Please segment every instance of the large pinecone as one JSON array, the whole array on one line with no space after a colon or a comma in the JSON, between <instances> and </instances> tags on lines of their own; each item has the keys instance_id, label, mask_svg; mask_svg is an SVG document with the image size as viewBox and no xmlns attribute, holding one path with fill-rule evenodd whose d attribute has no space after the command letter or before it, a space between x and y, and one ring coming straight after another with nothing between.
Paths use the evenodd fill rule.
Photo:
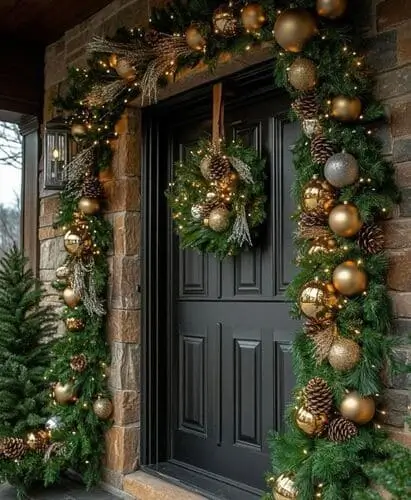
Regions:
<instances>
[{"instance_id":1,"label":"large pinecone","mask_svg":"<svg viewBox=\"0 0 411 500\"><path fill-rule=\"evenodd\" d=\"M231 165L228 159L222 155L216 154L211 157L209 167L209 171L208 175L210 180L218 181L224 178L230 173Z\"/></svg>"},{"instance_id":2,"label":"large pinecone","mask_svg":"<svg viewBox=\"0 0 411 500\"><path fill-rule=\"evenodd\" d=\"M352 422L342 417L337 417L330 422L328 428L328 439L335 442L343 442L349 439L354 436L358 434L358 429L356 425Z\"/></svg>"},{"instance_id":3,"label":"large pinecone","mask_svg":"<svg viewBox=\"0 0 411 500\"><path fill-rule=\"evenodd\" d=\"M1 440L0 445L0 455L3 455L6 459L14 460L22 458L27 450L27 446L23 439L19 438L11 437L6 437Z\"/></svg>"},{"instance_id":4,"label":"large pinecone","mask_svg":"<svg viewBox=\"0 0 411 500\"><path fill-rule=\"evenodd\" d=\"M97 177L93 176L87 176L84 181L82 192L83 197L100 199L104 197L104 191L101 183Z\"/></svg>"},{"instance_id":5,"label":"large pinecone","mask_svg":"<svg viewBox=\"0 0 411 500\"><path fill-rule=\"evenodd\" d=\"M310 119L317 118L319 114L320 109L316 93L310 93L299 97L292 103L292 107L295 112L300 120Z\"/></svg>"},{"instance_id":6,"label":"large pinecone","mask_svg":"<svg viewBox=\"0 0 411 500\"><path fill-rule=\"evenodd\" d=\"M313 211L314 212L302 212L300 215L299 224L310 227L317 226L324 226L328 224L328 216L326 213Z\"/></svg>"},{"instance_id":7,"label":"large pinecone","mask_svg":"<svg viewBox=\"0 0 411 500\"><path fill-rule=\"evenodd\" d=\"M304 326L304 330L306 334L310 336L314 336L320 333L331 326L334 322L332 320L322 321L324 322L317 321L310 319L305 322Z\"/></svg>"},{"instance_id":8,"label":"large pinecone","mask_svg":"<svg viewBox=\"0 0 411 500\"><path fill-rule=\"evenodd\" d=\"M212 200L208 200L203 204L201 206L201 212L202 218L208 218L211 212L214 208L216 208L221 204L219 200L215 199L210 199Z\"/></svg>"},{"instance_id":9,"label":"large pinecone","mask_svg":"<svg viewBox=\"0 0 411 500\"><path fill-rule=\"evenodd\" d=\"M315 377L309 381L304 391L306 400L306 406L307 410L316 415L324 414L328 415L332 409L333 403L333 396L330 388L325 380L319 377Z\"/></svg>"},{"instance_id":10,"label":"large pinecone","mask_svg":"<svg viewBox=\"0 0 411 500\"><path fill-rule=\"evenodd\" d=\"M315 162L321 165L325 165L328 159L334 154L334 150L332 144L321 134L314 137L311 142L311 155Z\"/></svg>"},{"instance_id":11,"label":"large pinecone","mask_svg":"<svg viewBox=\"0 0 411 500\"><path fill-rule=\"evenodd\" d=\"M70 366L72 370L80 373L84 371L86 369L87 365L87 359L85 355L84 354L80 354L78 355L72 356L70 362Z\"/></svg>"},{"instance_id":12,"label":"large pinecone","mask_svg":"<svg viewBox=\"0 0 411 500\"><path fill-rule=\"evenodd\" d=\"M362 250L370 254L376 254L382 251L384 247L384 235L382 229L378 225L374 224L369 224L371 225L364 224L359 232L357 240L358 244Z\"/></svg>"}]
</instances>

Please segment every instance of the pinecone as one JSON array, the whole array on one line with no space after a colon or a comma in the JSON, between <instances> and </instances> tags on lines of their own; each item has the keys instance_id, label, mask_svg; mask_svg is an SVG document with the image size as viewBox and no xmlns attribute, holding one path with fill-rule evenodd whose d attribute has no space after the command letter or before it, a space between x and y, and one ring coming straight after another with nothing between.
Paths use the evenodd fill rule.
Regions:
<instances>
[{"instance_id":1,"label":"pinecone","mask_svg":"<svg viewBox=\"0 0 411 500\"><path fill-rule=\"evenodd\" d=\"M76 355L71 357L70 363L70 367L71 367L73 371L79 372L79 373L84 371L86 369L87 365L87 359L85 355L83 354L79 354L81 355Z\"/></svg>"},{"instance_id":2,"label":"pinecone","mask_svg":"<svg viewBox=\"0 0 411 500\"><path fill-rule=\"evenodd\" d=\"M324 226L328 225L328 215L323 212L318 212L312 211L314 212L302 212L300 215L299 223L307 227L320 226Z\"/></svg>"},{"instance_id":3,"label":"pinecone","mask_svg":"<svg viewBox=\"0 0 411 500\"><path fill-rule=\"evenodd\" d=\"M82 192L82 196L89 198L100 199L104 197L104 193L102 185L98 178L94 176L87 176L84 181Z\"/></svg>"},{"instance_id":4,"label":"pinecone","mask_svg":"<svg viewBox=\"0 0 411 500\"><path fill-rule=\"evenodd\" d=\"M220 201L215 199L210 199L212 200L208 200L203 204L201 206L201 212L202 218L208 218L208 217L213 209L218 207L220 205Z\"/></svg>"},{"instance_id":5,"label":"pinecone","mask_svg":"<svg viewBox=\"0 0 411 500\"><path fill-rule=\"evenodd\" d=\"M160 38L160 35L158 31L154 29L151 29L147 31L144 36L144 40L150 47L154 47L158 42Z\"/></svg>"},{"instance_id":6,"label":"pinecone","mask_svg":"<svg viewBox=\"0 0 411 500\"><path fill-rule=\"evenodd\" d=\"M316 93L310 93L299 97L292 103L292 107L295 112L300 120L310 119L317 118L319 114L320 109Z\"/></svg>"},{"instance_id":7,"label":"pinecone","mask_svg":"<svg viewBox=\"0 0 411 500\"><path fill-rule=\"evenodd\" d=\"M309 381L305 389L306 405L307 410L316 415L324 414L328 415L332 409L333 403L333 396L330 388L325 380L319 377L315 377Z\"/></svg>"},{"instance_id":8,"label":"pinecone","mask_svg":"<svg viewBox=\"0 0 411 500\"><path fill-rule=\"evenodd\" d=\"M212 156L210 160L209 171L209 178L212 182L214 180L219 180L225 177L230 173L231 165L228 159L221 155L217 154Z\"/></svg>"},{"instance_id":9,"label":"pinecone","mask_svg":"<svg viewBox=\"0 0 411 500\"><path fill-rule=\"evenodd\" d=\"M358 235L357 242L361 249L366 252L370 254L376 254L382 251L384 247L384 235L382 229L378 225L374 224L369 225L365 224L362 227Z\"/></svg>"},{"instance_id":10,"label":"pinecone","mask_svg":"<svg viewBox=\"0 0 411 500\"><path fill-rule=\"evenodd\" d=\"M304 326L304 330L306 334L310 336L314 336L319 333L331 326L334 322L331 320L320 322L313 320L307 320Z\"/></svg>"},{"instance_id":11,"label":"pinecone","mask_svg":"<svg viewBox=\"0 0 411 500\"><path fill-rule=\"evenodd\" d=\"M315 162L321 165L325 165L327 161L334 153L333 147L327 139L322 135L317 135L312 139L311 144L311 155Z\"/></svg>"},{"instance_id":12,"label":"pinecone","mask_svg":"<svg viewBox=\"0 0 411 500\"><path fill-rule=\"evenodd\" d=\"M356 425L352 422L342 417L337 417L330 422L328 428L328 439L335 442L343 442L358 434L358 429Z\"/></svg>"},{"instance_id":13,"label":"pinecone","mask_svg":"<svg viewBox=\"0 0 411 500\"><path fill-rule=\"evenodd\" d=\"M14 460L22 458L27 450L26 444L23 439L19 438L11 437L3 438L0 444L0 455L2 455L8 459Z\"/></svg>"}]
</instances>

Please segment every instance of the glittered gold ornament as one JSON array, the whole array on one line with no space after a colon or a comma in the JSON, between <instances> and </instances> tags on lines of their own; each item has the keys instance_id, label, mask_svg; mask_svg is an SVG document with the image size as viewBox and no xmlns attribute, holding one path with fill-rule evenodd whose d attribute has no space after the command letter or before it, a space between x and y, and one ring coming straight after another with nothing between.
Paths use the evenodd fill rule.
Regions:
<instances>
[{"instance_id":1,"label":"glittered gold ornament","mask_svg":"<svg viewBox=\"0 0 411 500\"><path fill-rule=\"evenodd\" d=\"M227 4L223 4L214 11L213 16L213 24L214 32L219 35L226 37L231 37L235 35L237 31L238 26L238 22L231 7Z\"/></svg>"},{"instance_id":2,"label":"glittered gold ornament","mask_svg":"<svg viewBox=\"0 0 411 500\"><path fill-rule=\"evenodd\" d=\"M43 430L38 431L29 433L27 436L26 441L27 446L32 450L39 451L43 451L47 448L50 438L49 433Z\"/></svg>"},{"instance_id":3,"label":"glittered gold ornament","mask_svg":"<svg viewBox=\"0 0 411 500\"><path fill-rule=\"evenodd\" d=\"M70 331L72 332L76 332L80 331L84 329L84 325L83 321L79 318L70 317L65 319L66 328Z\"/></svg>"},{"instance_id":4,"label":"glittered gold ornament","mask_svg":"<svg viewBox=\"0 0 411 500\"><path fill-rule=\"evenodd\" d=\"M69 278L71 273L70 269L66 266L60 266L56 271L56 277L59 279L65 279Z\"/></svg>"},{"instance_id":5,"label":"glittered gold ornament","mask_svg":"<svg viewBox=\"0 0 411 500\"><path fill-rule=\"evenodd\" d=\"M71 135L77 140L82 140L86 137L87 133L87 129L85 125L81 123L74 123L71 127Z\"/></svg>"},{"instance_id":6,"label":"glittered gold ornament","mask_svg":"<svg viewBox=\"0 0 411 500\"><path fill-rule=\"evenodd\" d=\"M65 303L68 307L72 308L76 307L79 303L81 299L79 295L74 292L73 288L69 287L67 287L63 292L63 299Z\"/></svg>"},{"instance_id":7,"label":"glittered gold ornament","mask_svg":"<svg viewBox=\"0 0 411 500\"><path fill-rule=\"evenodd\" d=\"M333 286L342 294L349 297L360 294L366 290L368 282L368 278L366 272L358 267L357 263L353 261L346 261L336 267L333 273Z\"/></svg>"},{"instance_id":8,"label":"glittered gold ornament","mask_svg":"<svg viewBox=\"0 0 411 500\"><path fill-rule=\"evenodd\" d=\"M339 96L332 99L331 110L331 115L335 118L341 121L346 122L354 121L358 119L361 115L362 105L360 99L356 97L352 98L345 96Z\"/></svg>"},{"instance_id":9,"label":"glittered gold ornament","mask_svg":"<svg viewBox=\"0 0 411 500\"><path fill-rule=\"evenodd\" d=\"M335 370L343 372L353 369L359 362L361 354L360 346L354 341L350 339L342 337L338 337L334 342L331 348L328 356L328 360L330 364Z\"/></svg>"},{"instance_id":10,"label":"glittered gold ornament","mask_svg":"<svg viewBox=\"0 0 411 500\"><path fill-rule=\"evenodd\" d=\"M230 213L225 207L219 207L212 210L208 218L208 224L211 229L216 232L223 232L227 230L230 224Z\"/></svg>"},{"instance_id":11,"label":"glittered gold ornament","mask_svg":"<svg viewBox=\"0 0 411 500\"><path fill-rule=\"evenodd\" d=\"M191 49L198 51L203 51L206 45L206 41L201 32L198 25L192 23L187 29L185 33L186 42Z\"/></svg>"},{"instance_id":12,"label":"glittered gold ornament","mask_svg":"<svg viewBox=\"0 0 411 500\"><path fill-rule=\"evenodd\" d=\"M340 412L342 416L360 425L368 424L374 417L376 408L374 399L371 397L366 397L362 396L356 391L352 391L345 395L340 406Z\"/></svg>"},{"instance_id":13,"label":"glittered gold ornament","mask_svg":"<svg viewBox=\"0 0 411 500\"><path fill-rule=\"evenodd\" d=\"M309 212L313 211L328 214L332 209L335 203L336 197L335 189L326 181L314 178L305 186L303 193L302 205L304 211Z\"/></svg>"},{"instance_id":14,"label":"glittered gold ornament","mask_svg":"<svg viewBox=\"0 0 411 500\"><path fill-rule=\"evenodd\" d=\"M315 19L307 10L300 8L293 8L285 11L279 15L274 26L274 36L278 44L284 49L291 52L301 52L303 49L305 44L313 37L317 30Z\"/></svg>"},{"instance_id":15,"label":"glittered gold ornament","mask_svg":"<svg viewBox=\"0 0 411 500\"><path fill-rule=\"evenodd\" d=\"M355 157L349 153L343 152L332 155L327 161L324 168L324 175L327 181L333 186L337 188L342 188L353 184L358 180L359 174L359 166Z\"/></svg>"},{"instance_id":16,"label":"glittered gold ornament","mask_svg":"<svg viewBox=\"0 0 411 500\"><path fill-rule=\"evenodd\" d=\"M277 478L274 483L272 487L273 488L272 492L273 494L274 500L284 500L297 499L298 493L297 489L296 489L294 480L292 475L283 474Z\"/></svg>"},{"instance_id":17,"label":"glittered gold ornament","mask_svg":"<svg viewBox=\"0 0 411 500\"><path fill-rule=\"evenodd\" d=\"M329 320L334 316L339 300L335 289L331 283L325 283L318 281L311 281L304 286L299 297L299 304L301 311L306 317L320 322Z\"/></svg>"},{"instance_id":18,"label":"glittered gold ornament","mask_svg":"<svg viewBox=\"0 0 411 500\"><path fill-rule=\"evenodd\" d=\"M319 135L322 131L321 123L320 123L319 119L315 118L312 118L308 119L303 119L302 123L302 127L304 132L307 137L312 138L317 135Z\"/></svg>"},{"instance_id":19,"label":"glittered gold ornament","mask_svg":"<svg viewBox=\"0 0 411 500\"><path fill-rule=\"evenodd\" d=\"M78 203L78 208L83 214L88 215L93 215L99 212L100 208L100 203L98 199L84 196L82 197L81 197Z\"/></svg>"},{"instance_id":20,"label":"glittered gold ornament","mask_svg":"<svg viewBox=\"0 0 411 500\"><path fill-rule=\"evenodd\" d=\"M109 399L105 398L98 398L93 404L93 410L96 415L101 419L104 420L108 419L111 415L113 410L113 406L111 401Z\"/></svg>"},{"instance_id":21,"label":"glittered gold ornament","mask_svg":"<svg viewBox=\"0 0 411 500\"><path fill-rule=\"evenodd\" d=\"M75 394L74 387L72 383L69 382L65 384L57 383L54 388L54 397L55 401L61 404L66 404L74 400Z\"/></svg>"},{"instance_id":22,"label":"glittered gold ornament","mask_svg":"<svg viewBox=\"0 0 411 500\"><path fill-rule=\"evenodd\" d=\"M335 251L337 247L337 243L335 239L330 237L318 237L313 240L310 248L308 252L309 255L314 255L320 253L330 253Z\"/></svg>"},{"instance_id":23,"label":"glittered gold ornament","mask_svg":"<svg viewBox=\"0 0 411 500\"><path fill-rule=\"evenodd\" d=\"M122 78L126 80L134 80L136 77L136 70L126 58L117 58L116 62L115 69L118 75Z\"/></svg>"},{"instance_id":24,"label":"glittered gold ornament","mask_svg":"<svg viewBox=\"0 0 411 500\"><path fill-rule=\"evenodd\" d=\"M362 226L362 222L357 207L349 203L341 204L332 209L329 215L329 225L332 231L339 236L347 238L353 237L358 233Z\"/></svg>"},{"instance_id":25,"label":"glittered gold ornament","mask_svg":"<svg viewBox=\"0 0 411 500\"><path fill-rule=\"evenodd\" d=\"M347 0L317 0L316 8L319 15L325 17L332 19L335 19L342 16L346 10L347 6Z\"/></svg>"},{"instance_id":26,"label":"glittered gold ornament","mask_svg":"<svg viewBox=\"0 0 411 500\"><path fill-rule=\"evenodd\" d=\"M316 415L310 412L303 407L298 409L296 416L296 423L299 428L309 436L317 436L321 435L325 428L327 421L327 416L324 414Z\"/></svg>"},{"instance_id":27,"label":"glittered gold ornament","mask_svg":"<svg viewBox=\"0 0 411 500\"><path fill-rule=\"evenodd\" d=\"M77 256L81 256L82 253L88 250L92 247L92 242L90 237L88 233L77 226L73 225L69 231L65 234L64 239L64 244L65 248L69 254Z\"/></svg>"},{"instance_id":28,"label":"glittered gold ornament","mask_svg":"<svg viewBox=\"0 0 411 500\"><path fill-rule=\"evenodd\" d=\"M251 32L259 30L262 27L266 20L265 14L262 6L256 3L252 3L247 5L242 9L241 16L242 25L246 31L251 31Z\"/></svg>"},{"instance_id":29,"label":"glittered gold ornament","mask_svg":"<svg viewBox=\"0 0 411 500\"><path fill-rule=\"evenodd\" d=\"M315 64L311 60L306 58L298 57L291 65L288 72L288 80L291 85L297 90L303 92L307 92L311 90L316 86L317 82L317 68Z\"/></svg>"},{"instance_id":30,"label":"glittered gold ornament","mask_svg":"<svg viewBox=\"0 0 411 500\"><path fill-rule=\"evenodd\" d=\"M191 206L191 214L194 220L199 220L202 218L203 214L203 206L199 204L198 204Z\"/></svg>"}]
</instances>

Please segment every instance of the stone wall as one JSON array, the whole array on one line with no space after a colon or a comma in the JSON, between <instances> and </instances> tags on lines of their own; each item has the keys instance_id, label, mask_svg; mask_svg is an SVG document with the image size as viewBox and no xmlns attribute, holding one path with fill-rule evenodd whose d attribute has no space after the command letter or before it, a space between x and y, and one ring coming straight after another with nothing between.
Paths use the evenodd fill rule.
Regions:
<instances>
[{"instance_id":1,"label":"stone wall","mask_svg":"<svg viewBox=\"0 0 411 500\"><path fill-rule=\"evenodd\" d=\"M111 170L102 175L108 199L106 216L112 221L114 229L114 247L109 259L112 272L108 300L109 312L107 334L112 347L113 362L110 380L115 408L114 425L107 438L106 480L121 489L124 475L138 468L140 431L139 411L140 397L140 297L138 289L140 282L140 111L129 108L118 125L119 138L115 146L114 161ZM395 310L397 335L405 336L411 330L411 121L408 116L411 109L411 0L368 0L369 10L365 20L369 30L369 60L377 72L377 93L386 106L390 119L390 126L382 131L387 157L392 157L395 164L397 179L403 195L402 201L391 219L385 222L387 249L392 263L389 280ZM132 26L144 24L147 19L147 3L140 0L116 0L87 21L67 32L64 37L47 48L45 63L45 120L51 117L52 109L51 102L66 74L66 65L81 66L85 61L84 46L93 34L110 35L121 25ZM57 209L57 199L53 194L43 192L40 207L39 233L41 257L40 262L40 276L48 284L54 279L54 271L65 257L61 238L51 226ZM390 382L387 398L389 404L388 421L393 437L411 445L411 435L404 426L404 415L409 411L411 382L408 376L399 376ZM404 361L411 362L411 349L402 348L398 351ZM58 298L53 291L50 300L58 304Z\"/></svg>"}]
</instances>

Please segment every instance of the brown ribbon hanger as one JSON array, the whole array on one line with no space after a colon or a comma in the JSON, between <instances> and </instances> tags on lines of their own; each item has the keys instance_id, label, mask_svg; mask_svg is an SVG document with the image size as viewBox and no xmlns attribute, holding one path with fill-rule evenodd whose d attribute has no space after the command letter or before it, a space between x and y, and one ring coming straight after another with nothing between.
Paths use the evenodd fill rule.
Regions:
<instances>
[{"instance_id":1,"label":"brown ribbon hanger","mask_svg":"<svg viewBox=\"0 0 411 500\"><path fill-rule=\"evenodd\" d=\"M220 139L224 139L224 113L223 90L223 85L221 82L213 85L213 106L212 129L212 140L213 144L218 151L220 148Z\"/></svg>"}]
</instances>

